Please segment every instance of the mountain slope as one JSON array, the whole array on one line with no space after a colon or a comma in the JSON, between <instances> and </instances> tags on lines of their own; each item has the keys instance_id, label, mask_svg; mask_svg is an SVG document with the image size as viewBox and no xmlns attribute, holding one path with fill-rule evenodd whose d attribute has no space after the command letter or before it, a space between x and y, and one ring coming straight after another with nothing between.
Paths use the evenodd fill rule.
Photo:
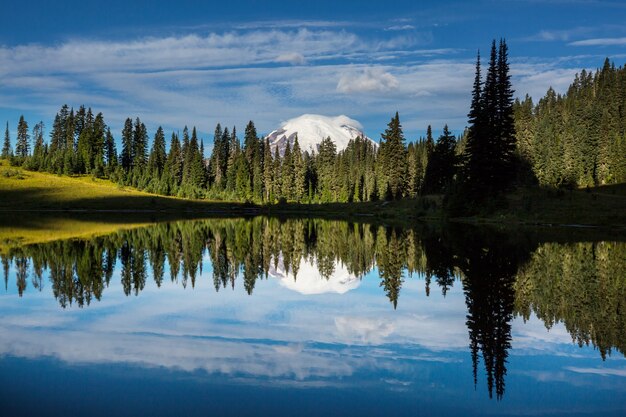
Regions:
<instances>
[{"instance_id":1,"label":"mountain slope","mask_svg":"<svg viewBox=\"0 0 626 417\"><path fill-rule=\"evenodd\" d=\"M296 135L302 151L317 152L318 146L324 138L330 137L337 147L337 152L346 148L350 140L362 136L372 141L375 146L377 146L376 142L364 135L360 123L343 115L335 117L309 114L305 114L298 117L284 122L279 129L273 131L267 136L273 151L277 146L280 153L283 153L287 143L293 146Z\"/></svg>"}]
</instances>

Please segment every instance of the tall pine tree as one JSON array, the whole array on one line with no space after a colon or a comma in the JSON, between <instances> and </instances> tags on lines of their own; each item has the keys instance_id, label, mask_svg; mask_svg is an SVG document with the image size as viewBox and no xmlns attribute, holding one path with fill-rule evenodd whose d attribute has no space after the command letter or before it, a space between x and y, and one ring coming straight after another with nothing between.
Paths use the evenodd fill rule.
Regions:
<instances>
[{"instance_id":1,"label":"tall pine tree","mask_svg":"<svg viewBox=\"0 0 626 417\"><path fill-rule=\"evenodd\" d=\"M10 138L8 121L7 121L5 132L2 150L1 157L7 159L11 157L12 157L12 151Z\"/></svg>"}]
</instances>

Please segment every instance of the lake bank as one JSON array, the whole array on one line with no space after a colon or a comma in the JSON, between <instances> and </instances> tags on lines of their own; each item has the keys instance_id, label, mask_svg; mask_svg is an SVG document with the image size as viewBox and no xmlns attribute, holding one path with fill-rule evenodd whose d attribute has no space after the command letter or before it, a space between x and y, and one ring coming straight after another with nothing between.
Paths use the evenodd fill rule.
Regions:
<instances>
[{"instance_id":1,"label":"lake bank","mask_svg":"<svg viewBox=\"0 0 626 417\"><path fill-rule=\"evenodd\" d=\"M300 203L266 204L260 205L249 203L218 201L194 200L156 195L117 185L109 181L85 176L70 177L27 171L2 165L0 179L0 216L5 218L4 223L11 222L6 218L33 217L41 214L51 218L59 218L81 214L94 216L99 218L116 217L115 223L123 216L122 224L152 222L156 219L174 220L180 218L254 216L259 215L282 217L311 217L406 226L416 222L458 222L476 224L486 224L499 227L544 226L588 227L626 233L626 186L621 185L584 190L550 190L535 188L520 189L506 196L506 207L487 214L456 218L446 217L442 209L442 197L436 195L404 200L355 203L304 204Z\"/></svg>"}]
</instances>

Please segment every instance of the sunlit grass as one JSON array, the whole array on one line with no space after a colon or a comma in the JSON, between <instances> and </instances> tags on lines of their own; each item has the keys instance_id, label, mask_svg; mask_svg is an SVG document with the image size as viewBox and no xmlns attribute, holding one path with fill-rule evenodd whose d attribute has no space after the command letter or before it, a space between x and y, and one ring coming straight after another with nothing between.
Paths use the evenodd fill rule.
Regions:
<instances>
[{"instance_id":1,"label":"sunlit grass","mask_svg":"<svg viewBox=\"0 0 626 417\"><path fill-rule=\"evenodd\" d=\"M145 223L145 219L151 216L166 216L172 219L184 217L240 216L244 215L299 216L394 224L406 226L419 220L436 221L446 218L441 195L387 202L312 204L285 204L256 206L233 202L183 199L156 195L117 185L107 180L84 176L71 177L28 171L8 165L7 161L0 160L0 216L21 212L39 213L44 211L69 213L84 211L91 214L92 220L80 222L84 230L91 229L99 230L105 225L107 230L111 230L111 223ZM503 225L512 224L573 224L626 227L626 184L620 184L585 190L549 190L534 188L520 189L508 195L506 204L496 211L489 210L469 218L456 219L463 221L495 223ZM99 217L109 212L114 213L126 212L127 216L136 217L133 221L128 219L108 221L100 224L92 218ZM0 224L0 237L9 236L9 231L2 227L8 223L3 220ZM54 235L54 230L68 230L68 225L45 232Z\"/></svg>"},{"instance_id":2,"label":"sunlit grass","mask_svg":"<svg viewBox=\"0 0 626 417\"><path fill-rule=\"evenodd\" d=\"M89 238L109 234L121 229L130 229L145 226L151 224L149 221L133 223L108 221L103 223L96 218L82 218L84 219L51 217L44 216L36 218L20 218L11 216L0 224L0 254L5 253L10 249L18 246L36 243L42 243L73 238Z\"/></svg>"}]
</instances>

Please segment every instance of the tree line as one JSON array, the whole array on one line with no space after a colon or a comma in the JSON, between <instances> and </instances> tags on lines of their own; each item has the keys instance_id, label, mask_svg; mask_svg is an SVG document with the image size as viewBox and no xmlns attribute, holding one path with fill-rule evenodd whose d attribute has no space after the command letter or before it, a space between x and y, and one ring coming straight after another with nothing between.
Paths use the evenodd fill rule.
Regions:
<instances>
[{"instance_id":1,"label":"tree line","mask_svg":"<svg viewBox=\"0 0 626 417\"><path fill-rule=\"evenodd\" d=\"M516 100L514 110L519 154L529 166L540 185L552 187L588 187L626 182L626 67L616 68L607 57L602 68L594 72L583 70L577 75L565 94L557 94L552 88L535 104L528 95L522 100Z\"/></svg>"},{"instance_id":2,"label":"tree line","mask_svg":"<svg viewBox=\"0 0 626 417\"><path fill-rule=\"evenodd\" d=\"M323 139L315 152L302 151L297 138L282 151L272 147L267 139L259 137L254 122L250 121L245 128L243 140L238 137L236 126L231 129L217 124L213 138L213 148L209 156L205 156L204 143L198 136L195 127L171 134L168 145L163 128L157 127L151 145L145 124L138 118L127 118L121 133L121 148L118 153L116 142L101 112L95 115L91 108L80 107L77 112L65 104L56 115L48 144L44 138L43 122L36 124L31 133L23 115L18 122L15 154L12 149L8 123L6 127L2 157L29 170L49 172L61 175L89 175L162 195L261 202L293 201L298 202L357 202L418 196L425 187L428 161L437 150L429 125L427 137L406 145L398 113L393 117L378 146L362 136L352 140L344 150L338 152L335 144L330 137ZM454 141L446 126L442 140Z\"/></svg>"},{"instance_id":3,"label":"tree line","mask_svg":"<svg viewBox=\"0 0 626 417\"><path fill-rule=\"evenodd\" d=\"M204 143L198 136L195 127L171 134L168 144L162 127L157 128L151 143L146 127L139 118L127 118L121 133L121 151L117 151L116 142L102 115L82 106L76 112L65 104L57 113L47 143L43 123L37 123L30 132L23 115L18 122L14 153L7 124L1 156L28 169L68 175L87 174L162 195L268 203L284 201L307 203L334 202L356 202L410 198L426 194L444 194L447 205L457 211L478 207L516 186L536 184L551 187L587 187L626 181L626 70L607 61L594 75L583 70L563 96L551 90L535 105L530 97L514 100L506 41L492 42L486 74L483 78L480 55L478 55L467 128L458 139L446 127L436 141L429 125L425 137L406 143L398 112L391 118L377 145L362 137L352 140L344 150L338 151L331 137L324 139L314 152L302 151L297 137L281 152L258 134L252 120L246 125L242 141L238 136L236 127L230 129L218 123L214 131L212 152L205 157Z\"/></svg>"}]
</instances>

